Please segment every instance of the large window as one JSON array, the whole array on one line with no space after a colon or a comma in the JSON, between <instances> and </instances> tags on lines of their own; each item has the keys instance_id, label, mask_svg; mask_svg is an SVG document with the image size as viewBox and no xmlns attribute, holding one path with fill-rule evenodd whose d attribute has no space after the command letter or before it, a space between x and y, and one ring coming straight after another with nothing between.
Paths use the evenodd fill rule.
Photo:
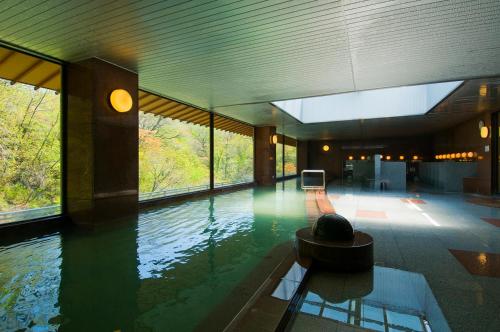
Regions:
<instances>
[{"instance_id":1,"label":"large window","mask_svg":"<svg viewBox=\"0 0 500 332\"><path fill-rule=\"evenodd\" d=\"M254 178L253 173L253 128L245 124L216 115L214 118L214 181L216 187L241 183L252 182Z\"/></svg>"},{"instance_id":2,"label":"large window","mask_svg":"<svg viewBox=\"0 0 500 332\"><path fill-rule=\"evenodd\" d=\"M187 109L174 102L169 104L162 98L150 94L146 96L143 92L139 103L144 105L139 113L139 186L141 199L147 199L209 189L210 174L209 146L210 142L209 135L209 114L195 109L189 109L190 112L185 112Z\"/></svg>"},{"instance_id":3,"label":"large window","mask_svg":"<svg viewBox=\"0 0 500 332\"><path fill-rule=\"evenodd\" d=\"M283 177L283 144L279 143L277 143L276 146L276 178L280 178Z\"/></svg>"},{"instance_id":4,"label":"large window","mask_svg":"<svg viewBox=\"0 0 500 332\"><path fill-rule=\"evenodd\" d=\"M296 147L297 143L295 139L288 137L284 135L278 135L278 142L276 145L276 176L278 179L284 176L292 176L297 174L297 149Z\"/></svg>"},{"instance_id":5,"label":"large window","mask_svg":"<svg viewBox=\"0 0 500 332\"><path fill-rule=\"evenodd\" d=\"M285 144L284 165L285 172L285 176L289 176L298 174L297 173L297 150L296 146L292 145Z\"/></svg>"},{"instance_id":6,"label":"large window","mask_svg":"<svg viewBox=\"0 0 500 332\"><path fill-rule=\"evenodd\" d=\"M61 163L60 98L58 91L60 87L60 66L34 57L6 49L0 47L0 108L0 223L36 218L61 213Z\"/></svg>"}]
</instances>

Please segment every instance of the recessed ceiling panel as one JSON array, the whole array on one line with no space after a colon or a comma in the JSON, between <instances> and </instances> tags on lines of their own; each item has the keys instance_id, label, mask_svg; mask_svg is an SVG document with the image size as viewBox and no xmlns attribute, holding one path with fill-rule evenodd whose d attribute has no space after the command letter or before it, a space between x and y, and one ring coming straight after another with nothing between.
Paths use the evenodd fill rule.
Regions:
<instances>
[{"instance_id":1,"label":"recessed ceiling panel","mask_svg":"<svg viewBox=\"0 0 500 332\"><path fill-rule=\"evenodd\" d=\"M371 90L324 96L273 102L273 103L287 113L303 123L331 122L364 119L395 117L425 114L429 111L463 83L463 81L450 82Z\"/></svg>"}]
</instances>

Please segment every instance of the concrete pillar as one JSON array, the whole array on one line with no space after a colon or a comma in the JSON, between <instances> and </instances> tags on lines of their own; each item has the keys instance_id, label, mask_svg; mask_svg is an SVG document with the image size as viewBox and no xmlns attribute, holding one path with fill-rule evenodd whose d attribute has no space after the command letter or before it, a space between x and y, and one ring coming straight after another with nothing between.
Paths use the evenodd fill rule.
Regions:
<instances>
[{"instance_id":1,"label":"concrete pillar","mask_svg":"<svg viewBox=\"0 0 500 332\"><path fill-rule=\"evenodd\" d=\"M67 143L66 150L67 180L66 184L67 196L67 212L72 221L77 224L96 224L108 222L109 220L137 214L138 208L138 78L137 74L101 60L93 58L78 63L67 65L64 90L67 97ZM116 89L126 89L132 97L133 105L130 111L123 113L116 112L109 103L109 94Z\"/></svg>"},{"instance_id":2,"label":"concrete pillar","mask_svg":"<svg viewBox=\"0 0 500 332\"><path fill-rule=\"evenodd\" d=\"M255 138L254 169L254 174L256 185L266 186L275 185L276 181L276 145L272 144L271 137L276 134L276 127L267 126L265 127L256 127L254 132Z\"/></svg>"}]
</instances>

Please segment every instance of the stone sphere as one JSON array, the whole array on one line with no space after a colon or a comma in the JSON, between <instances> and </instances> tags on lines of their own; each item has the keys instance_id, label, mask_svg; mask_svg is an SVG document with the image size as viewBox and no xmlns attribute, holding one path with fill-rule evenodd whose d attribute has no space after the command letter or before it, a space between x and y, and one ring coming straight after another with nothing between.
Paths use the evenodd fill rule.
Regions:
<instances>
[{"instance_id":1,"label":"stone sphere","mask_svg":"<svg viewBox=\"0 0 500 332\"><path fill-rule=\"evenodd\" d=\"M330 241L348 241L354 239L354 232L353 228L351 224L347 219L340 215L336 214L326 214L317 219L313 227L313 235L315 239Z\"/></svg>"}]
</instances>

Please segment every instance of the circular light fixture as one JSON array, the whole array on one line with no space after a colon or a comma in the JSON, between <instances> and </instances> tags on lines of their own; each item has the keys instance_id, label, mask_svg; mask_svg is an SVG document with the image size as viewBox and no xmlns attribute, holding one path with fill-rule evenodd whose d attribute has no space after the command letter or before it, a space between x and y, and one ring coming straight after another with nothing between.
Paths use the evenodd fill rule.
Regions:
<instances>
[{"instance_id":1,"label":"circular light fixture","mask_svg":"<svg viewBox=\"0 0 500 332\"><path fill-rule=\"evenodd\" d=\"M481 138L487 138L489 135L489 128L486 126L482 126L480 130L480 134Z\"/></svg>"},{"instance_id":2,"label":"circular light fixture","mask_svg":"<svg viewBox=\"0 0 500 332\"><path fill-rule=\"evenodd\" d=\"M400 155L399 158L400 160L404 160L404 156L402 155Z\"/></svg>"},{"instance_id":3,"label":"circular light fixture","mask_svg":"<svg viewBox=\"0 0 500 332\"><path fill-rule=\"evenodd\" d=\"M327 145L323 145L323 147L322 148L324 152L328 152L330 149L331 148Z\"/></svg>"},{"instance_id":4,"label":"circular light fixture","mask_svg":"<svg viewBox=\"0 0 500 332\"><path fill-rule=\"evenodd\" d=\"M416 155L415 155L411 158L414 160L418 160L418 156Z\"/></svg>"},{"instance_id":5,"label":"circular light fixture","mask_svg":"<svg viewBox=\"0 0 500 332\"><path fill-rule=\"evenodd\" d=\"M133 105L133 102L132 97L129 92L123 89L116 89L111 92L109 99L110 103L114 110L121 113L127 112L131 110Z\"/></svg>"},{"instance_id":6,"label":"circular light fixture","mask_svg":"<svg viewBox=\"0 0 500 332\"><path fill-rule=\"evenodd\" d=\"M361 156L361 160L365 160L365 156Z\"/></svg>"},{"instance_id":7,"label":"circular light fixture","mask_svg":"<svg viewBox=\"0 0 500 332\"><path fill-rule=\"evenodd\" d=\"M473 152L468 152L467 155L468 158L472 158L474 156Z\"/></svg>"},{"instance_id":8,"label":"circular light fixture","mask_svg":"<svg viewBox=\"0 0 500 332\"><path fill-rule=\"evenodd\" d=\"M435 159L438 160L439 158L440 160L439 155L435 155Z\"/></svg>"},{"instance_id":9,"label":"circular light fixture","mask_svg":"<svg viewBox=\"0 0 500 332\"><path fill-rule=\"evenodd\" d=\"M479 89L479 94L481 97L485 97L487 94L488 90L488 86L486 84L482 84Z\"/></svg>"},{"instance_id":10,"label":"circular light fixture","mask_svg":"<svg viewBox=\"0 0 500 332\"><path fill-rule=\"evenodd\" d=\"M466 152L462 152L461 156L462 158L466 158L467 154Z\"/></svg>"},{"instance_id":11,"label":"circular light fixture","mask_svg":"<svg viewBox=\"0 0 500 332\"><path fill-rule=\"evenodd\" d=\"M389 154L387 157L386 155L386 160L391 160L391 156Z\"/></svg>"},{"instance_id":12,"label":"circular light fixture","mask_svg":"<svg viewBox=\"0 0 500 332\"><path fill-rule=\"evenodd\" d=\"M455 153L452 153L451 155L451 159L455 159Z\"/></svg>"},{"instance_id":13,"label":"circular light fixture","mask_svg":"<svg viewBox=\"0 0 500 332\"><path fill-rule=\"evenodd\" d=\"M349 156L348 158L349 160L353 160L354 159L353 156Z\"/></svg>"},{"instance_id":14,"label":"circular light fixture","mask_svg":"<svg viewBox=\"0 0 500 332\"><path fill-rule=\"evenodd\" d=\"M270 143L275 145L276 143L277 145L278 140L278 136L276 134L272 134L274 135L271 135L270 139Z\"/></svg>"}]
</instances>

